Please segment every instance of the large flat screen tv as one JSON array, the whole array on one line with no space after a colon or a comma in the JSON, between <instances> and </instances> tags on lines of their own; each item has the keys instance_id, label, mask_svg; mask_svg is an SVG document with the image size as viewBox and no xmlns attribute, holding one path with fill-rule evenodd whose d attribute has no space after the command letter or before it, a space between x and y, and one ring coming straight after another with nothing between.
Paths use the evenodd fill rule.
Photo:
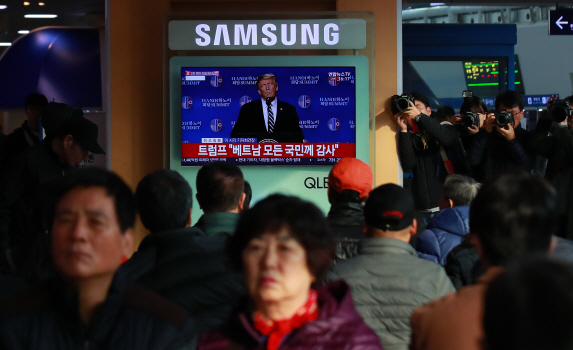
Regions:
<instances>
[{"instance_id":1,"label":"large flat screen tv","mask_svg":"<svg viewBox=\"0 0 573 350\"><path fill-rule=\"evenodd\" d=\"M201 165L213 161L226 161L241 165L331 165L343 157L356 157L357 129L357 118L361 118L362 127L367 129L368 111L367 77L357 75L356 65L332 64L341 61L350 62L354 59L364 64L364 58L353 57L332 62L326 57L322 60L308 59L306 65L300 57L290 61L285 56L281 60L287 64L275 65L258 64L263 58L256 58L253 65L196 65L182 64L179 69L181 100L180 118L181 136L181 166ZM269 132L268 105L258 92L257 78L264 74L276 75L276 103L273 107L272 118L275 122L273 132ZM367 71L364 67L357 67L360 71ZM360 83L362 88L356 89Z\"/></svg>"}]
</instances>

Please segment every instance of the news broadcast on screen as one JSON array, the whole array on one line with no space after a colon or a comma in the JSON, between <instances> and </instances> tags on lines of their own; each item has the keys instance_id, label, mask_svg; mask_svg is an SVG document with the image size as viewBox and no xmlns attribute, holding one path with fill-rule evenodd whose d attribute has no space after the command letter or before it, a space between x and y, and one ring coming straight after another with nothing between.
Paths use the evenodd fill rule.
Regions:
<instances>
[{"instance_id":1,"label":"news broadcast on screen","mask_svg":"<svg viewBox=\"0 0 573 350\"><path fill-rule=\"evenodd\" d=\"M241 165L330 165L336 163L341 157L356 157L356 66L344 66L216 67L199 67L185 66L180 68L181 80L181 113L182 151L181 166L201 165L213 161L226 161Z\"/></svg>"}]
</instances>

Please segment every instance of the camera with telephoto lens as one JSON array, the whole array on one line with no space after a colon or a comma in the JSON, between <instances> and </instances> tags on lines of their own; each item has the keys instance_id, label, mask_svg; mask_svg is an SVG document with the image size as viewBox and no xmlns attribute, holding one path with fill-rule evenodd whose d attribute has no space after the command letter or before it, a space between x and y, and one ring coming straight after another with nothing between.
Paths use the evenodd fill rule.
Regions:
<instances>
[{"instance_id":1,"label":"camera with telephoto lens","mask_svg":"<svg viewBox=\"0 0 573 350\"><path fill-rule=\"evenodd\" d=\"M498 126L503 127L508 126L506 125L512 124L512 126L514 122L514 118L512 113L507 111L502 111L495 114L495 121Z\"/></svg>"},{"instance_id":2,"label":"camera with telephoto lens","mask_svg":"<svg viewBox=\"0 0 573 350\"><path fill-rule=\"evenodd\" d=\"M403 95L396 95L392 96L391 101L391 108L392 114L395 114L406 111L410 106L410 102L414 103L414 97L410 95L406 94L401 94Z\"/></svg>"},{"instance_id":3,"label":"camera with telephoto lens","mask_svg":"<svg viewBox=\"0 0 573 350\"><path fill-rule=\"evenodd\" d=\"M550 103L549 112L551 117L554 122L559 123L563 122L566 118L572 116L572 112L570 104L567 100L555 100Z\"/></svg>"},{"instance_id":4,"label":"camera with telephoto lens","mask_svg":"<svg viewBox=\"0 0 573 350\"><path fill-rule=\"evenodd\" d=\"M470 111L466 112L461 115L461 124L465 127L471 127L475 125L475 126L480 127L480 119L478 114Z\"/></svg>"}]
</instances>

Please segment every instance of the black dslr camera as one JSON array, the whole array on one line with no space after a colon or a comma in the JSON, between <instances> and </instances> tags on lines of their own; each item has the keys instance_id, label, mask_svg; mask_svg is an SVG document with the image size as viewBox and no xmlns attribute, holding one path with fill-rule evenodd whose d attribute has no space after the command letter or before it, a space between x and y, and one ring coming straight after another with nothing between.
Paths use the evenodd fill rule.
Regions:
<instances>
[{"instance_id":1,"label":"black dslr camera","mask_svg":"<svg viewBox=\"0 0 573 350\"><path fill-rule=\"evenodd\" d=\"M391 108L392 114L395 114L406 111L410 106L410 102L414 103L414 97L410 95L406 94L401 94L403 95L396 95L392 96L391 101Z\"/></svg>"},{"instance_id":2,"label":"black dslr camera","mask_svg":"<svg viewBox=\"0 0 573 350\"><path fill-rule=\"evenodd\" d=\"M512 113L507 111L502 111L495 114L495 121L498 126L503 127L514 123L514 118Z\"/></svg>"},{"instance_id":3,"label":"black dslr camera","mask_svg":"<svg viewBox=\"0 0 573 350\"><path fill-rule=\"evenodd\" d=\"M471 127L475 125L475 126L480 127L480 119L478 114L470 111L466 112L461 115L461 124L465 127Z\"/></svg>"},{"instance_id":4,"label":"black dslr camera","mask_svg":"<svg viewBox=\"0 0 573 350\"><path fill-rule=\"evenodd\" d=\"M555 100L550 103L549 112L553 121L557 123L561 123L568 117L573 116L570 104L567 100Z\"/></svg>"}]
</instances>

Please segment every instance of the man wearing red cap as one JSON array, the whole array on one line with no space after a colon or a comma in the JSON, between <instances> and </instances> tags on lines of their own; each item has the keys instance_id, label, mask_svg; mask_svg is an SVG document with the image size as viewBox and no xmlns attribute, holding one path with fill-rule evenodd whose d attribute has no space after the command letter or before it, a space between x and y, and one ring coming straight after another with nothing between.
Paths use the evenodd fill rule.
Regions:
<instances>
[{"instance_id":1,"label":"man wearing red cap","mask_svg":"<svg viewBox=\"0 0 573 350\"><path fill-rule=\"evenodd\" d=\"M351 257L357 254L358 243L362 237L362 226L364 218L363 209L363 204L366 199L372 187L373 179L372 172L369 166L361 160L354 158L341 158L334 166L329 174L328 183L328 197L331 207L327 219L330 225L331 231L337 243L336 252L336 260L343 260Z\"/></svg>"}]
</instances>

